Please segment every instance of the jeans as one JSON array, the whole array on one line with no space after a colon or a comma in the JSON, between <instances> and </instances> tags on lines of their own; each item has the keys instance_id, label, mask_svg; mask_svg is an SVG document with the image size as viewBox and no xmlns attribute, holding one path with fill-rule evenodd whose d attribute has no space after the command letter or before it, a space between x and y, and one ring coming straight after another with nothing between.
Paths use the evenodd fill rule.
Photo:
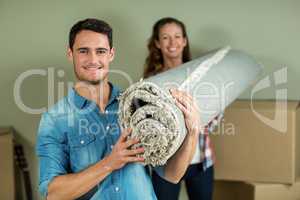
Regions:
<instances>
[{"instance_id":1,"label":"jeans","mask_svg":"<svg viewBox=\"0 0 300 200\"><path fill-rule=\"evenodd\" d=\"M181 180L184 180L187 190L189 200L212 200L214 170L213 166L209 167L206 171L204 171L201 163L199 164L193 164L189 166L185 174ZM177 184L173 184L167 181L162 178L153 170L152 177L152 181L154 188L154 190L157 196L158 200L177 200L179 196L180 188L180 182Z\"/></svg>"}]
</instances>

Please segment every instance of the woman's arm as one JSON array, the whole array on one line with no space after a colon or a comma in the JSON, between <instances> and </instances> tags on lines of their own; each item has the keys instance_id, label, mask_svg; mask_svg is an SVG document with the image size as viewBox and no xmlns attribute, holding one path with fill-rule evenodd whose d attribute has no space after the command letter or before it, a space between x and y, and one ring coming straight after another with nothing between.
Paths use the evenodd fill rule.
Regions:
<instances>
[{"instance_id":1,"label":"woman's arm","mask_svg":"<svg viewBox=\"0 0 300 200\"><path fill-rule=\"evenodd\" d=\"M202 128L201 123L199 109L197 105L194 101L191 95L188 94L188 93L177 90L171 90L171 93L176 100L176 105L180 108L184 115L185 123L188 133L182 145L179 149L168 161L165 167L164 174L164 178L173 183L178 183L183 176L192 159L196 149L197 144L199 139L199 135Z\"/></svg>"}]
</instances>

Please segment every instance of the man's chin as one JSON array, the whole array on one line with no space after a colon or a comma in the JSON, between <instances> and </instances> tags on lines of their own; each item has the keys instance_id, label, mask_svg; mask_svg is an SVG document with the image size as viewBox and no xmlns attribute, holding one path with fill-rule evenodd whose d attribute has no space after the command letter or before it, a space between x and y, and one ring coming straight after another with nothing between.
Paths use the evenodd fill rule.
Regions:
<instances>
[{"instance_id":1,"label":"man's chin","mask_svg":"<svg viewBox=\"0 0 300 200\"><path fill-rule=\"evenodd\" d=\"M80 80L80 82L83 82L90 85L98 85L104 81L102 80Z\"/></svg>"},{"instance_id":2,"label":"man's chin","mask_svg":"<svg viewBox=\"0 0 300 200\"><path fill-rule=\"evenodd\" d=\"M100 80L97 80L95 81L88 81L88 83L90 83L92 85L98 85L102 82L104 81Z\"/></svg>"}]
</instances>

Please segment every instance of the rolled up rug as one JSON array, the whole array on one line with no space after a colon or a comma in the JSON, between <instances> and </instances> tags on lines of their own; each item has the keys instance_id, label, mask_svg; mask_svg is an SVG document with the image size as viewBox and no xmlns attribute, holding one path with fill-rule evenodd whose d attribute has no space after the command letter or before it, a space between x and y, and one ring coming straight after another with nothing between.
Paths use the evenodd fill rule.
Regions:
<instances>
[{"instance_id":1,"label":"rolled up rug","mask_svg":"<svg viewBox=\"0 0 300 200\"><path fill-rule=\"evenodd\" d=\"M175 101L168 90L171 88L177 88L189 92L193 97L200 109L201 122L205 126L227 107L231 103L248 87L255 81L262 69L261 65L256 62L252 57L241 51L237 50L231 50L229 46L216 52L210 53L204 56L167 71L138 82L132 85L120 96L119 109L119 121L122 128L132 128L131 138L136 138L140 139L141 143L131 148L136 148L140 146L144 147L145 151L141 156L145 158L145 164L150 164L154 166L164 165L167 161L180 147L187 133L183 115L180 109L175 105Z\"/></svg>"}]
</instances>

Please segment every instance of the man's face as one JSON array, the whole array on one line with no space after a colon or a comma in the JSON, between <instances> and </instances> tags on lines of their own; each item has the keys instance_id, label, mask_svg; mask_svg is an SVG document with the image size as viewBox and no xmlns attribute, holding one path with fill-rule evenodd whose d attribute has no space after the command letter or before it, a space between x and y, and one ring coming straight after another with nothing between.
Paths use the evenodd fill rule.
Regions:
<instances>
[{"instance_id":1,"label":"man's face","mask_svg":"<svg viewBox=\"0 0 300 200\"><path fill-rule=\"evenodd\" d=\"M108 37L104 34L99 33L87 30L83 30L76 35L75 41L72 49L68 48L68 56L69 60L73 63L76 76L79 81L83 81L87 82L91 84L98 84L103 81L107 81L108 79L109 67L109 63L113 60L114 56L114 49L109 47L109 42Z\"/></svg>"}]
</instances>

